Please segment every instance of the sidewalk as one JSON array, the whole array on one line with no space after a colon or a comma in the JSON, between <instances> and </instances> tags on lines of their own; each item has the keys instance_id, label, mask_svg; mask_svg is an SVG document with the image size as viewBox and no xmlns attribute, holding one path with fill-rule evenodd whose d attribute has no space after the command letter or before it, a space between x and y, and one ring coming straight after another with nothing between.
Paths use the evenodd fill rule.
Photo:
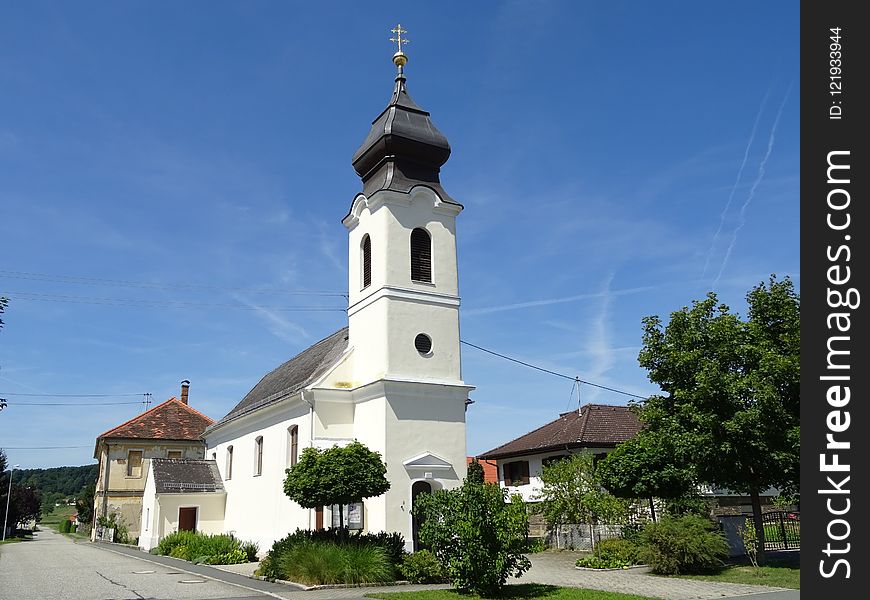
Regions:
<instances>
[{"instance_id":1,"label":"sidewalk","mask_svg":"<svg viewBox=\"0 0 870 600\"><path fill-rule=\"evenodd\" d=\"M674 600L800 600L800 591L761 586L650 576L645 569L636 569L600 572L574 569L577 556L570 552L545 552L529 555L533 567L520 579L510 579L508 583L538 583L558 586L586 588ZM112 544L94 543L96 547L133 557L176 570L187 572L240 587L249 591L277 598L293 600L346 600L362 598L368 593L381 592L399 592L449 588L449 585L403 585L367 587L336 588L305 591L297 586L264 581L250 577L256 567L256 563L215 567L194 564L174 558L152 555L136 549Z\"/></svg>"},{"instance_id":2,"label":"sidewalk","mask_svg":"<svg viewBox=\"0 0 870 600\"><path fill-rule=\"evenodd\" d=\"M648 568L611 571L576 570L573 565L578 555L571 552L543 552L529 555L532 565L531 570L518 580L509 580L509 582L529 582L570 587L579 587L661 598L668 600L706 600L730 598L741 598L747 600L755 600L754 594L767 600L791 600L799 598L799 591L761 586L663 577L648 575Z\"/></svg>"}]
</instances>

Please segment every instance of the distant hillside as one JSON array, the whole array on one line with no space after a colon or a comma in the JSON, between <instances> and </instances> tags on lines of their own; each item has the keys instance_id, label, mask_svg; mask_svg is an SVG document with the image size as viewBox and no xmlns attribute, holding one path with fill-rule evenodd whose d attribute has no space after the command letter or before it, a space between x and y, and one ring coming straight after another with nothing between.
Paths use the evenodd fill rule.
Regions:
<instances>
[{"instance_id":1,"label":"distant hillside","mask_svg":"<svg viewBox=\"0 0 870 600\"><path fill-rule=\"evenodd\" d=\"M74 467L67 466L44 469L23 469L15 471L15 483L20 485L37 487L41 492L44 498L50 494L56 494L66 497L75 497L87 485L94 484L97 478L98 464Z\"/></svg>"}]
</instances>

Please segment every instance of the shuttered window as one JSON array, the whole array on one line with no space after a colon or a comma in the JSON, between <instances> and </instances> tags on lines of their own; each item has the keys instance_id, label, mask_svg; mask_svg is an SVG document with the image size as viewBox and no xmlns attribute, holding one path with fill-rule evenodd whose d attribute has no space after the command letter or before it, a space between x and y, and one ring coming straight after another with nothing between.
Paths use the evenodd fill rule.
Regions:
<instances>
[{"instance_id":1,"label":"shuttered window","mask_svg":"<svg viewBox=\"0 0 870 600\"><path fill-rule=\"evenodd\" d=\"M371 242L370 237L367 233L363 239L361 248L362 260L362 287L363 289L367 287L371 284Z\"/></svg>"},{"instance_id":2,"label":"shuttered window","mask_svg":"<svg viewBox=\"0 0 870 600\"><path fill-rule=\"evenodd\" d=\"M506 487L507 486L516 486L529 484L529 461L515 461L503 464L503 474Z\"/></svg>"},{"instance_id":3,"label":"shuttered window","mask_svg":"<svg viewBox=\"0 0 870 600\"><path fill-rule=\"evenodd\" d=\"M411 273L411 280L421 282L432 282L432 257L431 240L430 236L426 230L421 228L417 228L412 231L410 239Z\"/></svg>"}]
</instances>

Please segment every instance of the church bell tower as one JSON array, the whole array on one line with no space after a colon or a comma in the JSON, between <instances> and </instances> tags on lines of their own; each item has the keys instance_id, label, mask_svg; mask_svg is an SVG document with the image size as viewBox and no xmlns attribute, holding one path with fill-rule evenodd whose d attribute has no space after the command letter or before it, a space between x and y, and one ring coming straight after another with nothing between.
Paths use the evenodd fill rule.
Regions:
<instances>
[{"instance_id":1,"label":"church bell tower","mask_svg":"<svg viewBox=\"0 0 870 600\"><path fill-rule=\"evenodd\" d=\"M462 385L460 365L459 308L455 219L464 207L452 199L441 186L439 172L451 153L447 138L434 126L429 113L416 104L408 94L404 69L408 59L402 50L403 31L399 25L396 41L400 47L392 58L397 70L393 92L387 107L374 119L369 133L352 158L353 167L362 180L363 191L356 196L343 223L349 230L349 345L354 348L354 384L359 385L386 379Z\"/></svg>"}]
</instances>

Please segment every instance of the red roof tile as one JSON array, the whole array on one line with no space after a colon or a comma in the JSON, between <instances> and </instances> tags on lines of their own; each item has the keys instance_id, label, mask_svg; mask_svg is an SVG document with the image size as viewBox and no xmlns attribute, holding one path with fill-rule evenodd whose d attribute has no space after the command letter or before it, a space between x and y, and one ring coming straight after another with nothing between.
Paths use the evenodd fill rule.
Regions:
<instances>
[{"instance_id":1,"label":"red roof tile","mask_svg":"<svg viewBox=\"0 0 870 600\"><path fill-rule=\"evenodd\" d=\"M589 404L576 411L561 414L559 418L535 430L480 455L480 459L492 459L518 455L532 454L555 449L586 447L612 447L633 437L639 432L642 426L635 414L626 406Z\"/></svg>"},{"instance_id":2,"label":"red roof tile","mask_svg":"<svg viewBox=\"0 0 870 600\"><path fill-rule=\"evenodd\" d=\"M215 421L173 397L159 405L98 436L97 440L111 438L157 439L176 440L200 440L204 430Z\"/></svg>"}]
</instances>

